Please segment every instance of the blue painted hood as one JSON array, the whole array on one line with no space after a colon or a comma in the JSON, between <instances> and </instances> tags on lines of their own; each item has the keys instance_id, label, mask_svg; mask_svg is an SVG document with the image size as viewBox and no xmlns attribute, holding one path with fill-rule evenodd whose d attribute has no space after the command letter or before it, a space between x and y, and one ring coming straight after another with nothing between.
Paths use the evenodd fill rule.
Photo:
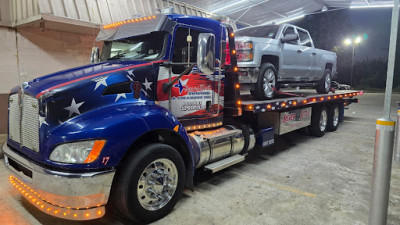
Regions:
<instances>
[{"instance_id":1,"label":"blue painted hood","mask_svg":"<svg viewBox=\"0 0 400 225\"><path fill-rule=\"evenodd\" d=\"M83 81L99 76L118 72L119 71L127 70L146 64L148 65L152 63L142 61L110 61L87 65L66 70L57 72L52 74L37 78L29 82L27 87L24 89L25 93L29 94L38 98L48 95L48 93L60 91L70 87L74 86ZM11 92L16 92L18 88L14 88Z\"/></svg>"}]
</instances>

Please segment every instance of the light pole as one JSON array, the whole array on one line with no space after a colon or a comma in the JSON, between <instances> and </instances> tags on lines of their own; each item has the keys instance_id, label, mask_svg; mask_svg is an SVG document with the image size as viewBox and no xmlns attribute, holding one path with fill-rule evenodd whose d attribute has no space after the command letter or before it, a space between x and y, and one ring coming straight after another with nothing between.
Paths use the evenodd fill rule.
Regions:
<instances>
[{"instance_id":1,"label":"light pole","mask_svg":"<svg viewBox=\"0 0 400 225\"><path fill-rule=\"evenodd\" d=\"M359 44L360 42L361 44L362 38L358 36L359 37L354 38L353 40L348 38L344 40L344 44L348 46L351 45L352 45L352 50L351 67L350 82L350 86L352 86L353 69L354 60L355 46Z\"/></svg>"}]
</instances>

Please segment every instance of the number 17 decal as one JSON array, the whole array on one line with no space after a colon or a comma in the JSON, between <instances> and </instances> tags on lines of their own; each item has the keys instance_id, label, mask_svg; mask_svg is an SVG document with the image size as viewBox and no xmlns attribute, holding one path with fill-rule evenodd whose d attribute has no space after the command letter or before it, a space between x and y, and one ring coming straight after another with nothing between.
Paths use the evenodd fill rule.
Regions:
<instances>
[{"instance_id":1,"label":"number 17 decal","mask_svg":"<svg viewBox=\"0 0 400 225\"><path fill-rule=\"evenodd\" d=\"M110 157L106 156L108 157L103 157L102 163L105 165L107 165L108 161L109 161Z\"/></svg>"}]
</instances>

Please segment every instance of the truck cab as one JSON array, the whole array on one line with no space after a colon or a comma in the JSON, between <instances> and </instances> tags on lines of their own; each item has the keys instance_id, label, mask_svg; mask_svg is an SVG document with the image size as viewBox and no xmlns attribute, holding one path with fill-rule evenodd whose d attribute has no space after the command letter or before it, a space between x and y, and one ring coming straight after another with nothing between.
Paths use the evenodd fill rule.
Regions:
<instances>
[{"instance_id":1,"label":"truck cab","mask_svg":"<svg viewBox=\"0 0 400 225\"><path fill-rule=\"evenodd\" d=\"M215 20L174 14L167 15L162 14L126 20L103 26L96 40L104 42L100 55L95 51L93 55L93 64L66 70L35 79L11 90L9 100L9 134L7 142L3 147L5 154L5 163L12 173L9 180L14 186L23 187L23 196L45 213L72 220L86 220L102 217L105 212L105 205L118 203L116 209L131 218L146 221L156 220L167 214L175 204L184 186L192 188L192 177L195 169L239 152L243 150L244 140L241 130L234 127L222 127L225 111L237 113L234 84L226 81L225 77L233 74L235 59L228 49L235 47L231 28ZM212 130L212 137L203 133L193 133L204 129ZM230 91L230 97L224 98L226 90Z\"/></svg>"}]
</instances>

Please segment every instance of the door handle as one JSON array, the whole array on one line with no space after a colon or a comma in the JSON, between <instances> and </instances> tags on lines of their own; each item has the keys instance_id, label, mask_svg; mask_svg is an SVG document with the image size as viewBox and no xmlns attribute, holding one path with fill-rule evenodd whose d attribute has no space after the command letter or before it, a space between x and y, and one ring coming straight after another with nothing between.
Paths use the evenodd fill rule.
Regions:
<instances>
[{"instance_id":1,"label":"door handle","mask_svg":"<svg viewBox=\"0 0 400 225\"><path fill-rule=\"evenodd\" d=\"M317 54L314 52L311 54L314 56Z\"/></svg>"},{"instance_id":2,"label":"door handle","mask_svg":"<svg viewBox=\"0 0 400 225\"><path fill-rule=\"evenodd\" d=\"M300 50L297 50L297 53L302 53L304 51Z\"/></svg>"}]
</instances>

